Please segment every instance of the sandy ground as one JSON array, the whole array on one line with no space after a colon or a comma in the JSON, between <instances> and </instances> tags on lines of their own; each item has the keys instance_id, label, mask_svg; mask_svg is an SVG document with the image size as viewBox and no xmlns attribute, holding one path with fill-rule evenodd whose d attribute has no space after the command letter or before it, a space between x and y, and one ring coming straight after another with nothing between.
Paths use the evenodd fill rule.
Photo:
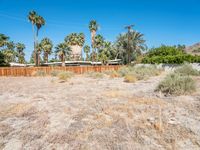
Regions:
<instances>
[{"instance_id":1,"label":"sandy ground","mask_svg":"<svg viewBox=\"0 0 200 150\"><path fill-rule=\"evenodd\" d=\"M110 78L96 79L89 78L82 76L75 76L67 82L61 83L57 78L49 77L16 77L0 78L0 149L11 150L21 150L25 149L29 150L50 149L72 149L76 150L81 149L88 150L112 149L110 150L142 149L149 150L161 149L187 150L191 149L195 150L200 149L200 83L200 79L197 79L198 91L191 96L166 97L159 93L153 92L156 86L163 76L153 77L146 81L140 81L136 83L125 83L122 78L108 79Z\"/></svg>"}]
</instances>

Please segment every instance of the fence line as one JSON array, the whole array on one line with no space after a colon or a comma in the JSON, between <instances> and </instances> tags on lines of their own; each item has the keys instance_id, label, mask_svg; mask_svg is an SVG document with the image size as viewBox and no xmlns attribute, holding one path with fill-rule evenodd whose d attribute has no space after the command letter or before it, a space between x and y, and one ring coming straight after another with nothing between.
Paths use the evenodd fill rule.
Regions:
<instances>
[{"instance_id":1,"label":"fence line","mask_svg":"<svg viewBox=\"0 0 200 150\"><path fill-rule=\"evenodd\" d=\"M57 70L64 71L71 71L77 74L84 74L82 73L93 71L98 72L102 72L106 70L117 70L121 67L118 65L114 65L116 66L75 66L59 67L55 66L51 67L0 67L0 76L30 76L34 74L32 73L39 71L43 71L47 74L49 74L53 71Z\"/></svg>"}]
</instances>

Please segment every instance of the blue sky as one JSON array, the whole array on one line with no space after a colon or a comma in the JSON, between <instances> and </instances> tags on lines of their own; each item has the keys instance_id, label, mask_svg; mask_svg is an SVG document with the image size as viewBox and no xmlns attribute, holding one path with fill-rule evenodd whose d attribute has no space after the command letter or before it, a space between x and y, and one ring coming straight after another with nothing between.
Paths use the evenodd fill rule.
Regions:
<instances>
[{"instance_id":1,"label":"blue sky","mask_svg":"<svg viewBox=\"0 0 200 150\"><path fill-rule=\"evenodd\" d=\"M39 36L40 39L47 37L51 38L55 45L58 43L63 41L65 36L73 32L83 32L86 36L86 43L90 44L90 34L88 28L89 21L93 19L97 20L100 25L100 29L98 33L103 35L108 41L115 41L115 40L119 33L125 32L124 26L131 24L135 24L134 29L144 34L148 47L158 46L162 44L172 45L179 44L191 45L197 42L200 42L200 0L111 0L78 0L74 1L70 0L0 0L0 33L3 33L7 35L15 42L23 42L26 46L26 58L28 61L33 49L33 37L30 23L28 22L27 15L30 10L34 10L38 12L38 14L44 17L46 21L46 25L41 30Z\"/></svg>"}]
</instances>

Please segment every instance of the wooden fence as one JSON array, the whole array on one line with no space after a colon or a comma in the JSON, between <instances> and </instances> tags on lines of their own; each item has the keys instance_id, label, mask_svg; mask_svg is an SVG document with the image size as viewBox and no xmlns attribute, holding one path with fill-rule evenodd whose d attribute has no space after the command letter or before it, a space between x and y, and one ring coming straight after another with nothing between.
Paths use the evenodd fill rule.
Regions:
<instances>
[{"instance_id":1,"label":"wooden fence","mask_svg":"<svg viewBox=\"0 0 200 150\"><path fill-rule=\"evenodd\" d=\"M114 65L116 66L81 66L63 67L0 67L0 76L31 76L35 73L33 72L42 71L46 74L51 74L52 71L58 71L56 70L65 71L70 71L78 74L82 74L86 72L94 71L97 72L102 72L106 70L117 70L121 67L118 65Z\"/></svg>"}]
</instances>

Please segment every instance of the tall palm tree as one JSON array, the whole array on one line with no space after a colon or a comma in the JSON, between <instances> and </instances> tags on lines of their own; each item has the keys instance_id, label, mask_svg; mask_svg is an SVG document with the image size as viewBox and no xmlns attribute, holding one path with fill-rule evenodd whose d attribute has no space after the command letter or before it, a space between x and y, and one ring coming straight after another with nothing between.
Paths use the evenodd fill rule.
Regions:
<instances>
[{"instance_id":1,"label":"tall palm tree","mask_svg":"<svg viewBox=\"0 0 200 150\"><path fill-rule=\"evenodd\" d=\"M55 53L59 56L62 62L62 66L65 66L65 57L68 55L70 55L71 49L65 42L63 43L58 44L55 48L56 49Z\"/></svg>"},{"instance_id":2,"label":"tall palm tree","mask_svg":"<svg viewBox=\"0 0 200 150\"><path fill-rule=\"evenodd\" d=\"M34 58L35 61L36 65L37 64L37 60L36 59L37 59L36 48L36 39L35 28L37 13L34 11L30 11L28 17L28 18L32 25L32 29L34 42L34 51L35 57L34 55L35 59Z\"/></svg>"},{"instance_id":3,"label":"tall palm tree","mask_svg":"<svg viewBox=\"0 0 200 150\"><path fill-rule=\"evenodd\" d=\"M98 23L94 20L91 20L89 24L89 29L91 33L91 40L92 44L91 42L92 47L92 51L94 54L94 42L96 34L97 31L99 27Z\"/></svg>"},{"instance_id":4,"label":"tall palm tree","mask_svg":"<svg viewBox=\"0 0 200 150\"><path fill-rule=\"evenodd\" d=\"M18 59L18 63L24 63L25 61L25 57L24 59L25 53L24 54L25 45L21 43L17 43L16 46L17 55Z\"/></svg>"},{"instance_id":5,"label":"tall palm tree","mask_svg":"<svg viewBox=\"0 0 200 150\"><path fill-rule=\"evenodd\" d=\"M32 23L32 27L34 38L34 46L35 56L36 54L35 58L36 66L40 65L39 64L39 56L37 47L39 47L38 44L38 36L40 28L44 25L45 25L45 21L43 17L39 16L35 11L31 11L30 13L29 11L29 15L28 18L31 23ZM35 33L35 24L37 29L36 34Z\"/></svg>"},{"instance_id":6,"label":"tall palm tree","mask_svg":"<svg viewBox=\"0 0 200 150\"><path fill-rule=\"evenodd\" d=\"M139 32L133 31L131 31L128 36L128 33L124 34L119 34L121 35L117 38L116 45L117 49L120 56L123 60L124 63L130 63L133 59L133 55L140 55L142 50L143 51L146 50L145 40L143 38L144 35Z\"/></svg>"},{"instance_id":7,"label":"tall palm tree","mask_svg":"<svg viewBox=\"0 0 200 150\"><path fill-rule=\"evenodd\" d=\"M52 52L53 45L51 40L48 38L44 38L43 40L42 38L41 44L44 55L44 60L47 64L48 62L48 57Z\"/></svg>"},{"instance_id":8,"label":"tall palm tree","mask_svg":"<svg viewBox=\"0 0 200 150\"><path fill-rule=\"evenodd\" d=\"M45 21L43 17L40 16L36 16L36 25L37 29L36 36L36 47L38 47L39 49L40 45L38 45L38 37L39 31L41 28L41 27L45 25ZM40 64L40 60L39 59L41 51L38 49L36 51L36 63L37 61L36 65L39 65Z\"/></svg>"},{"instance_id":9,"label":"tall palm tree","mask_svg":"<svg viewBox=\"0 0 200 150\"><path fill-rule=\"evenodd\" d=\"M83 49L85 54L86 54L86 59L88 62L90 50L90 46L86 45L85 45Z\"/></svg>"}]
</instances>

